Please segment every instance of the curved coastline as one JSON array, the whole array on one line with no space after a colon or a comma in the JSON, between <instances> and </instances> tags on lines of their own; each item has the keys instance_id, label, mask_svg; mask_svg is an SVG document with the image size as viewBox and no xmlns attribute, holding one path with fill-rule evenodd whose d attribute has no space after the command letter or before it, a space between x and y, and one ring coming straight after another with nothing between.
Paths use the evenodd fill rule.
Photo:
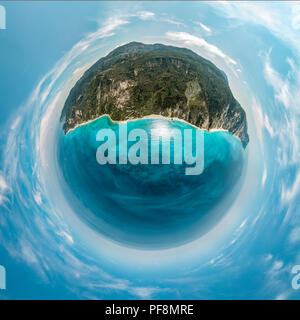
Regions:
<instances>
[{"instance_id":1,"label":"curved coastline","mask_svg":"<svg viewBox=\"0 0 300 320\"><path fill-rule=\"evenodd\" d=\"M226 132L230 134L237 139L242 143L241 139L237 136L233 134L228 130L221 128L214 128L209 130L202 128L196 126L182 119L174 117L171 118L160 115L158 115L154 114L138 118L131 119L118 121L116 120L111 119L110 115L108 114L104 114L94 119L78 124L72 128L70 129L65 133L66 135L75 130L79 127L87 125L104 117L108 117L111 123L117 124L119 125L123 123L135 122L136 121L148 119L154 120L157 119L161 119L169 121L178 121L186 124L196 129L200 130L204 130L204 131L209 133L216 132Z\"/></svg>"}]
</instances>

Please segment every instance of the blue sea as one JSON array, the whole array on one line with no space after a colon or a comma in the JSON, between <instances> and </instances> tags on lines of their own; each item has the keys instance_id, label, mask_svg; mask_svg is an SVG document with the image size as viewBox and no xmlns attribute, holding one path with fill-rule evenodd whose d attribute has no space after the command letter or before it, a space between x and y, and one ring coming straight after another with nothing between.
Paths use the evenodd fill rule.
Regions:
<instances>
[{"instance_id":1,"label":"blue sea","mask_svg":"<svg viewBox=\"0 0 300 320\"><path fill-rule=\"evenodd\" d=\"M105 116L81 126L61 136L59 160L64 177L74 196L72 203L74 210L83 221L108 238L121 244L141 248L172 248L196 239L210 230L225 214L238 193L244 162L244 150L240 141L230 133L224 131L202 132L204 136L204 171L198 175L186 175L185 170L188 165L184 162L180 164L174 164L174 143L171 143L171 164L162 164L162 143L160 139L160 164L151 164L151 152L149 152L149 164L110 164L100 165L96 158L97 149L102 143L96 141L97 132L102 129L112 129L119 137L119 124L111 121L109 117ZM155 136L151 135L151 130L160 128L164 131L180 130L183 137L185 129L194 130L193 143L195 153L196 139L196 128L184 122L165 119L142 119L135 121L127 122L127 131L138 129L144 129L148 136L150 149L151 140L156 140ZM130 142L127 147L129 151L134 142Z\"/></svg>"}]
</instances>

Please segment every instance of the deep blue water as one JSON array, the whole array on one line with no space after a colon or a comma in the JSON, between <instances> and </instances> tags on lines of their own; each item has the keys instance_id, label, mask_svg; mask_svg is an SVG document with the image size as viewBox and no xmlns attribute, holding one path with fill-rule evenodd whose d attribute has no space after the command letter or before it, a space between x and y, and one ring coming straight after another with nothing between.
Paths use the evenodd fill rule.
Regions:
<instances>
[{"instance_id":1,"label":"deep blue water","mask_svg":"<svg viewBox=\"0 0 300 320\"><path fill-rule=\"evenodd\" d=\"M236 187L242 172L244 151L240 141L231 134L223 131L208 132L204 131L204 171L199 175L185 175L186 163L175 165L173 160L174 144L171 142L171 164L141 164L135 165L129 164L110 164L100 165L97 161L96 156L97 148L103 143L96 141L97 132L103 128L112 128L118 137L119 131L119 125L110 121L109 117L103 117L88 124L78 127L66 135L62 134L59 159L63 174L74 196L72 203L74 210L83 221L87 223L100 233L113 240L128 246L147 248L165 248L174 247L195 239L209 231L223 216L227 211L238 191ZM164 119L143 119L127 123L127 131L138 128L143 129L148 133L150 151L151 129L160 127L166 130L179 129L183 133L184 129L193 129L193 149L195 153L196 129L184 122ZM128 143L129 150L133 143ZM162 152L160 140L160 157Z\"/></svg>"}]
</instances>

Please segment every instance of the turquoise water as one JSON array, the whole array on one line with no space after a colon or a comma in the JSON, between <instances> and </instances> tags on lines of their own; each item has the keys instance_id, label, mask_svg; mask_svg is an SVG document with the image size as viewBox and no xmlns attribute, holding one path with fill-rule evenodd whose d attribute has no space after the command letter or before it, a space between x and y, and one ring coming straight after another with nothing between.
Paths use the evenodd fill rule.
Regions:
<instances>
[{"instance_id":1,"label":"turquoise water","mask_svg":"<svg viewBox=\"0 0 300 320\"><path fill-rule=\"evenodd\" d=\"M220 131L208 133L204 130L204 171L199 175L185 175L186 164L174 164L172 155L170 164L144 164L132 165L110 164L100 165L96 159L97 148L104 142L96 142L97 131L104 128L110 128L118 135L119 125L113 122L107 117L103 117L88 124L78 127L62 137L60 147L60 162L63 174L74 197L72 201L75 211L82 220L97 231L114 241L133 247L154 248L167 248L177 246L195 239L204 234L222 218L236 194L235 187L241 175L243 164L243 149L240 141L229 133ZM165 119L141 119L127 124L127 131L138 128L146 131L151 140L150 129L155 128L162 128L166 130L178 129L182 131L186 129L193 129L193 142L195 151L196 129L184 122ZM171 154L174 146L171 142ZM128 143L128 150L132 144Z\"/></svg>"}]
</instances>

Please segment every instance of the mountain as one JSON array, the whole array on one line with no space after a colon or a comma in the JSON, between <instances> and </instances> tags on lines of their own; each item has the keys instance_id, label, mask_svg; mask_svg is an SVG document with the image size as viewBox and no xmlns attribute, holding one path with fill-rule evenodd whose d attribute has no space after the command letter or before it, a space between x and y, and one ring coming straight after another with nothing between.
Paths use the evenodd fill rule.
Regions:
<instances>
[{"instance_id":1,"label":"mountain","mask_svg":"<svg viewBox=\"0 0 300 320\"><path fill-rule=\"evenodd\" d=\"M82 123L97 118L107 113L115 121L139 118L153 114L182 119L196 126L207 130L216 129L224 129L239 137L244 147L248 144L247 124L245 112L233 96L225 73L219 69L212 63L188 49L158 44L150 45L136 42L132 42L117 48L96 62L82 77L72 89L65 103L60 120L65 121L63 126L65 133Z\"/></svg>"}]
</instances>

